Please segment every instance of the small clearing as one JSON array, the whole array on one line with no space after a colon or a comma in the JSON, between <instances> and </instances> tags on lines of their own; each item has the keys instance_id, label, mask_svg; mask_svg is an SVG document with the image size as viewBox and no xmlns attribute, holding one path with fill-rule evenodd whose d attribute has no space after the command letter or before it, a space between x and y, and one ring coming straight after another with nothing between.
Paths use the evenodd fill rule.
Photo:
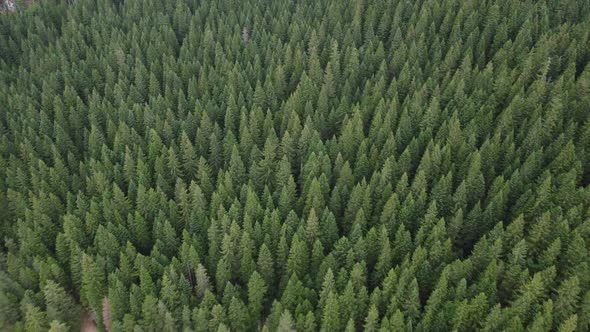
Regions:
<instances>
[{"instance_id":1,"label":"small clearing","mask_svg":"<svg viewBox=\"0 0 590 332\"><path fill-rule=\"evenodd\" d=\"M96 323L96 318L94 312L90 311L83 311L81 317L81 332L96 332L98 331ZM102 312L103 320L105 327L106 331L111 331L110 308L109 303L106 297L102 301Z\"/></svg>"},{"instance_id":2,"label":"small clearing","mask_svg":"<svg viewBox=\"0 0 590 332\"><path fill-rule=\"evenodd\" d=\"M88 311L84 311L81 316L81 332L97 332L98 330L94 321L91 316L91 315Z\"/></svg>"}]
</instances>

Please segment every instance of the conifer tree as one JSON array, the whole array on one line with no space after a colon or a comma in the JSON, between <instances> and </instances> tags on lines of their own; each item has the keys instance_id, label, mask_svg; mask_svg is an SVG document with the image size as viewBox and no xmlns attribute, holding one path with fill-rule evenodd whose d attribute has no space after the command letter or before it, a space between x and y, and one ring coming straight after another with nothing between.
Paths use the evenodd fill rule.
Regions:
<instances>
[{"instance_id":1,"label":"conifer tree","mask_svg":"<svg viewBox=\"0 0 590 332\"><path fill-rule=\"evenodd\" d=\"M65 291L60 285L50 280L48 280L43 291L45 299L47 318L49 322L58 321L62 323L62 324L67 322L72 328L76 328L78 326L79 316L79 311L73 299Z\"/></svg>"}]
</instances>

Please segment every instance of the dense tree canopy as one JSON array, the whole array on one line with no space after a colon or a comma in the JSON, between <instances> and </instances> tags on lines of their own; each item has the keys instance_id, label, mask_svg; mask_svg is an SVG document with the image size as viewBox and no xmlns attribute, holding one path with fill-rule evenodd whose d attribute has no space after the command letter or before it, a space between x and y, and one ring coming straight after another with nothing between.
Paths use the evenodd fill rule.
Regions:
<instances>
[{"instance_id":1,"label":"dense tree canopy","mask_svg":"<svg viewBox=\"0 0 590 332\"><path fill-rule=\"evenodd\" d=\"M79 0L73 1L41 1L0 17L0 331L79 331L82 314L95 316L98 329L117 331L526 331L590 331L590 5L582 0L447 0L259 1Z\"/></svg>"}]
</instances>

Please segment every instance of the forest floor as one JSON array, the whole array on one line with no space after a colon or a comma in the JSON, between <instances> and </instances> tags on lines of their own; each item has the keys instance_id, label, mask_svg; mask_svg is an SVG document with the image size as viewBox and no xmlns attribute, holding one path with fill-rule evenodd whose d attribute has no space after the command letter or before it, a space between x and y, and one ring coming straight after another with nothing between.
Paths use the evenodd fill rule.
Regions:
<instances>
[{"instance_id":1,"label":"forest floor","mask_svg":"<svg viewBox=\"0 0 590 332\"><path fill-rule=\"evenodd\" d=\"M93 332L98 331L95 319L93 317L93 313L90 311L83 311L81 318L82 323L81 324L81 332ZM102 313L103 317L103 321L105 325L106 331L110 331L111 327L110 316L110 308L109 303L107 298L105 297L102 301L103 312Z\"/></svg>"},{"instance_id":2,"label":"forest floor","mask_svg":"<svg viewBox=\"0 0 590 332\"><path fill-rule=\"evenodd\" d=\"M81 318L82 322L81 327L81 332L98 332L95 322L92 320L91 315L88 311L84 311Z\"/></svg>"},{"instance_id":3,"label":"forest floor","mask_svg":"<svg viewBox=\"0 0 590 332\"><path fill-rule=\"evenodd\" d=\"M110 310L110 306L107 297L104 297L102 301L102 311L103 323L104 321L106 331L110 331L111 329Z\"/></svg>"}]
</instances>

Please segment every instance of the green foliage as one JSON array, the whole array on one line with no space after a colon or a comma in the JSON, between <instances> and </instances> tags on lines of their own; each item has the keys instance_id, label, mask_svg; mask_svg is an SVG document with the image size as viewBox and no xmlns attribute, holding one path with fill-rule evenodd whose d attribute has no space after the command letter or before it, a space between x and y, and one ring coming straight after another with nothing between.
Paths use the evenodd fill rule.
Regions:
<instances>
[{"instance_id":1,"label":"green foliage","mask_svg":"<svg viewBox=\"0 0 590 332\"><path fill-rule=\"evenodd\" d=\"M51 327L52 329L56 325L57 328L66 323L74 329L78 328L80 314L79 309L69 294L58 284L50 280L49 280L43 290L47 310L46 311L48 321L52 322ZM53 324L56 321L63 322L59 324Z\"/></svg>"},{"instance_id":2,"label":"green foliage","mask_svg":"<svg viewBox=\"0 0 590 332\"><path fill-rule=\"evenodd\" d=\"M585 331L590 329L590 91L590 7L581 0L513 1L290 1L81 0L75 1L40 1L11 13L0 13L0 331L77 331L81 317L96 317L97 328L115 331L361 331L502 331Z\"/></svg>"}]
</instances>

